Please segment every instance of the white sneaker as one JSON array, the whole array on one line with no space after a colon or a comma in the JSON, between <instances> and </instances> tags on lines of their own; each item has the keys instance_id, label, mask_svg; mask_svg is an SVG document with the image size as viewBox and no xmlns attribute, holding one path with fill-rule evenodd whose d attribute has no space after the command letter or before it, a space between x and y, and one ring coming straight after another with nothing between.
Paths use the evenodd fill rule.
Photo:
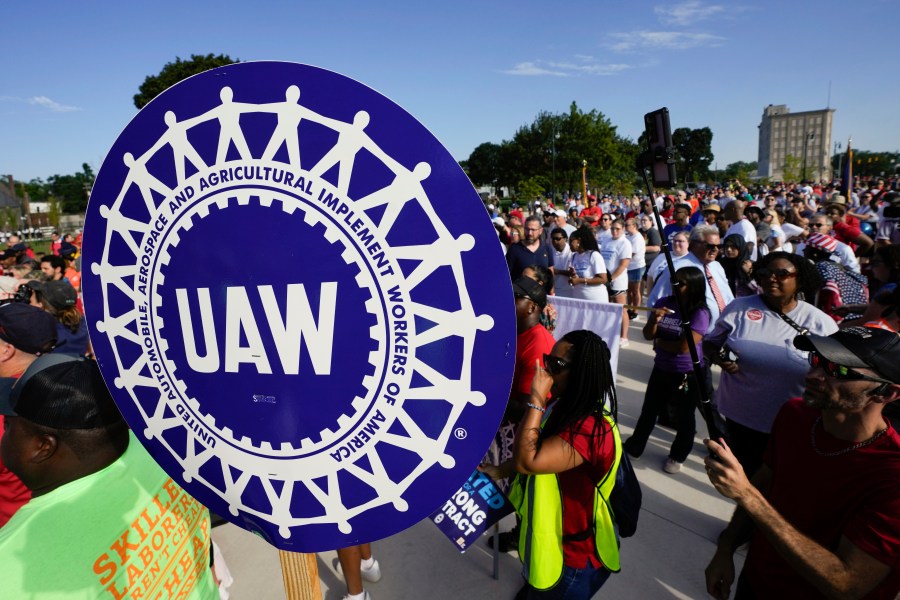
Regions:
<instances>
[{"instance_id":1,"label":"white sneaker","mask_svg":"<svg viewBox=\"0 0 900 600\"><path fill-rule=\"evenodd\" d=\"M367 590L363 590L363 600L371 600L371 597ZM348 595L343 596L343 600L350 600L352 596Z\"/></svg>"},{"instance_id":2,"label":"white sneaker","mask_svg":"<svg viewBox=\"0 0 900 600\"><path fill-rule=\"evenodd\" d=\"M622 348L627 348L630 344L629 340L624 338L620 338L620 342L619 347Z\"/></svg>"},{"instance_id":3,"label":"white sneaker","mask_svg":"<svg viewBox=\"0 0 900 600\"><path fill-rule=\"evenodd\" d=\"M372 566L368 569L361 566L361 575L363 579L369 582L378 582L382 577L380 566L377 560L374 560Z\"/></svg>"},{"instance_id":4,"label":"white sneaker","mask_svg":"<svg viewBox=\"0 0 900 600\"><path fill-rule=\"evenodd\" d=\"M382 577L380 566L377 560L374 560L372 565L368 570L361 565L361 576L363 580L374 583L379 581ZM343 577L342 568L340 562L338 562L336 568L338 574Z\"/></svg>"},{"instance_id":5,"label":"white sneaker","mask_svg":"<svg viewBox=\"0 0 900 600\"><path fill-rule=\"evenodd\" d=\"M676 461L668 457L663 467L664 471L669 474L675 474L681 471L682 463Z\"/></svg>"}]
</instances>

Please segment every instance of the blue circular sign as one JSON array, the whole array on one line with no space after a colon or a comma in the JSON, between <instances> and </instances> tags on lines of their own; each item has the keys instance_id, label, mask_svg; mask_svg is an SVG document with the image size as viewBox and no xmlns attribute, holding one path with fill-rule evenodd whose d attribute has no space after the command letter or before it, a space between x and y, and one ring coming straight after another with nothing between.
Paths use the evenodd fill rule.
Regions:
<instances>
[{"instance_id":1,"label":"blue circular sign","mask_svg":"<svg viewBox=\"0 0 900 600\"><path fill-rule=\"evenodd\" d=\"M239 63L199 74L173 86L141 110L116 141L99 171L86 216L82 286L92 343L104 377L129 424L162 467L208 508L285 550L315 552L375 540L398 532L426 517L465 481L488 447L506 405L514 359L515 328L508 274L495 232L472 185L448 152L418 121L384 96L349 78L311 66L279 62Z\"/></svg>"}]
</instances>

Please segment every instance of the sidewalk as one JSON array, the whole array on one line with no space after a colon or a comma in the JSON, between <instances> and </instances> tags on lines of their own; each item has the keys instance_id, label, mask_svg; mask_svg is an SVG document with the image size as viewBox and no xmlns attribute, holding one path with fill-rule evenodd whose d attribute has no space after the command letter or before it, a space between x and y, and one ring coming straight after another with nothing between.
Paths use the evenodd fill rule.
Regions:
<instances>
[{"instance_id":1,"label":"sidewalk","mask_svg":"<svg viewBox=\"0 0 900 600\"><path fill-rule=\"evenodd\" d=\"M733 512L733 503L720 496L707 481L701 458L706 454L700 442L707 432L698 414L695 447L679 475L667 475L661 468L675 433L657 426L642 458L633 464L643 489L644 499L637 535L622 541L621 555L622 571L610 578L596 597L627 599L677 598L681 599L708 598L702 573L714 550L714 541ZM384 577L380 582L367 586L374 600L410 600L424 598L431 600L511 600L522 583L517 554L501 554L499 580L492 579L493 557L485 541L462 554L429 522L421 522L410 529L373 545L375 557L379 560ZM230 591L232 600L273 600L285 598L277 550L250 533L230 524L216 528L212 535L221 548L235 581ZM645 384L652 366L652 347L641 338L642 320L629 328L630 346L620 351L618 382L619 417L624 439L630 434L640 410ZM319 554L317 559L324 600L340 600L346 592L342 579L336 574L337 557L334 551ZM738 557L738 571L743 559Z\"/></svg>"}]
</instances>

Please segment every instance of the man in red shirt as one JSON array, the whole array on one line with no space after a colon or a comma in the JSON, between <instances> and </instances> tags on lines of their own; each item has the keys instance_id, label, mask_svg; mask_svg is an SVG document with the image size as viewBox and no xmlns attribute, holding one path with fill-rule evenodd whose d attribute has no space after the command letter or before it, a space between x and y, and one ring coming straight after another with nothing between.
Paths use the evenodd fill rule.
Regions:
<instances>
[{"instance_id":1,"label":"man in red shirt","mask_svg":"<svg viewBox=\"0 0 900 600\"><path fill-rule=\"evenodd\" d=\"M515 301L517 332L516 355L513 380L506 410L495 440L498 451L497 461L501 465L512 459L516 426L520 422L530 400L532 381L534 377L537 363L544 368L543 356L551 352L556 340L540 322L540 315L546 305L547 298L542 286L537 282L525 276L514 281L513 286ZM512 531L501 533L499 537L500 551L505 552L516 548L518 544L518 524ZM502 490L507 491L509 485L507 481L498 482Z\"/></svg>"},{"instance_id":2,"label":"man in red shirt","mask_svg":"<svg viewBox=\"0 0 900 600\"><path fill-rule=\"evenodd\" d=\"M582 210L579 216L584 222L594 228L599 227L600 219L603 213L602 209L598 205L597 198L593 195L588 195L588 206Z\"/></svg>"},{"instance_id":3,"label":"man in red shirt","mask_svg":"<svg viewBox=\"0 0 900 600\"><path fill-rule=\"evenodd\" d=\"M541 284L527 277L521 277L513 283L516 310L517 336L516 357L513 380L506 414L513 423L518 423L530 398L532 380L534 376L536 361L543 365L543 356L550 353L556 341L548 330L540 324L540 316L547 302L546 295Z\"/></svg>"},{"instance_id":4,"label":"man in red shirt","mask_svg":"<svg viewBox=\"0 0 900 600\"><path fill-rule=\"evenodd\" d=\"M737 598L814 598L825 597L894 599L900 590L900 436L882 414L884 407L900 398L900 337L895 332L865 327L850 327L828 336L798 335L793 342L800 351L809 351L811 366L802 400L789 400L777 415L763 464L750 482L724 440L705 442L710 454L705 460L708 476L718 491L738 503L733 518L719 538L716 552L706 571L707 590L716 598L728 599L734 576L733 553L750 538L750 547L737 586Z\"/></svg>"},{"instance_id":5,"label":"man in red shirt","mask_svg":"<svg viewBox=\"0 0 900 600\"><path fill-rule=\"evenodd\" d=\"M845 198L836 194L825 207L824 212L833 221L833 230L835 237L851 246L858 257L864 255L874 246L874 239L862 232L859 219L848 214Z\"/></svg>"},{"instance_id":6,"label":"man in red shirt","mask_svg":"<svg viewBox=\"0 0 900 600\"><path fill-rule=\"evenodd\" d=\"M56 342L57 332L55 319L44 310L23 303L8 303L0 307L0 393L7 393L12 385L38 356L51 350ZM0 528L4 525L20 507L30 499L31 495L23 483L0 462ZM0 414L0 436L5 429L4 417Z\"/></svg>"}]
</instances>

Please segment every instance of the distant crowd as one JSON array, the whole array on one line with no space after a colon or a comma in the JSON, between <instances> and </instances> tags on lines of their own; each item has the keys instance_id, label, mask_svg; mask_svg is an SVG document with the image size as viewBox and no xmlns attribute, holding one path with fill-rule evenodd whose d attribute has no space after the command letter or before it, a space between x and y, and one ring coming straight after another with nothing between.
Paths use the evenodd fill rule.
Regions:
<instances>
[{"instance_id":1,"label":"distant crowd","mask_svg":"<svg viewBox=\"0 0 900 600\"><path fill-rule=\"evenodd\" d=\"M618 567L617 548L601 531L604 484L625 458L640 459L658 422L672 427L677 433L661 469L672 476L680 472L694 446L696 408L709 398L705 468L713 487L739 505L705 574L709 593L727 599L735 579L732 554L750 539L748 559L737 585L737 597L894 597L900 589L900 471L897 399L900 395L900 198L897 180L875 179L825 185L809 182L763 186L727 185L648 196L569 195L556 202L539 199L501 211L496 199L485 203L506 256L515 295L518 333L515 375L506 418L495 440L500 464L481 466L495 478L514 478L511 491L539 489L517 505L522 525L500 538L501 550L518 546L529 580L516 598L589 598ZM613 384L604 374L608 343L584 332L567 333L557 341L550 335L555 325L554 296L623 305L620 348L628 348L629 321L645 319L641 334L653 343L654 354L641 411L632 435L619 444ZM539 509L557 511L561 501L562 529L555 532L532 522ZM582 347L590 348L592 367L582 372ZM601 377L588 393L586 372ZM553 568L537 569L539 562L553 558ZM558 489L542 476L556 474ZM712 370L722 371L714 390Z\"/></svg>"}]
</instances>

